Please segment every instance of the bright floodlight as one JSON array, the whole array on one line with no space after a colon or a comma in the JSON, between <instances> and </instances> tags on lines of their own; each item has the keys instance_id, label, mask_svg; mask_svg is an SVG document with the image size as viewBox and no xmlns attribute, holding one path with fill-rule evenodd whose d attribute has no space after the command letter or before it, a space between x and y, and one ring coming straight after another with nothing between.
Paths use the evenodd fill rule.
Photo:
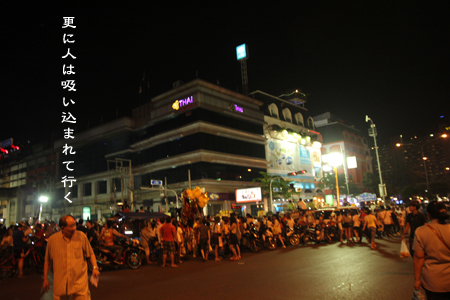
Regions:
<instances>
[{"instance_id":1,"label":"bright floodlight","mask_svg":"<svg viewBox=\"0 0 450 300\"><path fill-rule=\"evenodd\" d=\"M48 201L48 197L44 196L40 196L39 199L40 202L46 203Z\"/></svg>"},{"instance_id":2,"label":"bright floodlight","mask_svg":"<svg viewBox=\"0 0 450 300\"><path fill-rule=\"evenodd\" d=\"M342 155L339 153L329 153L328 156L327 160L330 165L334 167L337 167L342 165L343 163Z\"/></svg>"}]
</instances>

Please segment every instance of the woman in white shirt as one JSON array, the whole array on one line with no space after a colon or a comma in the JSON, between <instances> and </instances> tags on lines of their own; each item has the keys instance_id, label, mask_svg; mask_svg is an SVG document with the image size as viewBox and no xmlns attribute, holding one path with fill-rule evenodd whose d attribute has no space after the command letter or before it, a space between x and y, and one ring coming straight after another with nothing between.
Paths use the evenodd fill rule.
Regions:
<instances>
[{"instance_id":1,"label":"woman in white shirt","mask_svg":"<svg viewBox=\"0 0 450 300\"><path fill-rule=\"evenodd\" d=\"M281 229L280 224L276 216L274 216L272 217L273 227L273 233L275 237L275 239L277 239L282 243L283 247L283 248L287 248L286 247L282 238L281 237Z\"/></svg>"}]
</instances>

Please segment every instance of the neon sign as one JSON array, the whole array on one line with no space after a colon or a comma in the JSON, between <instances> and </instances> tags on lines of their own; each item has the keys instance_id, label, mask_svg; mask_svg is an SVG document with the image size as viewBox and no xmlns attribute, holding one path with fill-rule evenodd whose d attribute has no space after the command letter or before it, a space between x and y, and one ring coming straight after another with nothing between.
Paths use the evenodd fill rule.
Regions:
<instances>
[{"instance_id":1,"label":"neon sign","mask_svg":"<svg viewBox=\"0 0 450 300\"><path fill-rule=\"evenodd\" d=\"M172 108L175 110L178 110L183 107L189 104L192 104L193 102L193 96L189 96L189 97L183 99L177 100L172 104Z\"/></svg>"},{"instance_id":2,"label":"neon sign","mask_svg":"<svg viewBox=\"0 0 450 300\"><path fill-rule=\"evenodd\" d=\"M235 111L243 113L243 108L238 106L239 105L234 104Z\"/></svg>"}]
</instances>

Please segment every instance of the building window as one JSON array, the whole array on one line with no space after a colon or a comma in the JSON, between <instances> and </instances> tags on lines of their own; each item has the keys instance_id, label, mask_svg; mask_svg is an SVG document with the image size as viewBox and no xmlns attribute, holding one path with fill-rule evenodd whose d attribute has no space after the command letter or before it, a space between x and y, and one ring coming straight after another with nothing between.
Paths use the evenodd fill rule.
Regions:
<instances>
[{"instance_id":1,"label":"building window","mask_svg":"<svg viewBox=\"0 0 450 300\"><path fill-rule=\"evenodd\" d=\"M268 106L270 115L271 116L275 118L279 119L278 107L273 103Z\"/></svg>"},{"instance_id":2,"label":"building window","mask_svg":"<svg viewBox=\"0 0 450 300\"><path fill-rule=\"evenodd\" d=\"M122 178L114 178L113 181L112 191L120 192L122 191L121 186L122 188L121 179Z\"/></svg>"},{"instance_id":3,"label":"building window","mask_svg":"<svg viewBox=\"0 0 450 300\"><path fill-rule=\"evenodd\" d=\"M283 116L285 120L286 121L292 123L292 116L291 112L288 108L284 108L286 109L283 109Z\"/></svg>"},{"instance_id":4,"label":"building window","mask_svg":"<svg viewBox=\"0 0 450 300\"><path fill-rule=\"evenodd\" d=\"M296 113L295 115L295 119L297 124L302 126L304 125L304 121L303 117L301 113Z\"/></svg>"},{"instance_id":5,"label":"building window","mask_svg":"<svg viewBox=\"0 0 450 300\"><path fill-rule=\"evenodd\" d=\"M309 117L307 123L308 128L315 130L314 119L313 121L312 117Z\"/></svg>"},{"instance_id":6,"label":"building window","mask_svg":"<svg viewBox=\"0 0 450 300\"><path fill-rule=\"evenodd\" d=\"M97 182L97 194L106 194L107 192L107 182L106 180L102 180Z\"/></svg>"},{"instance_id":7,"label":"building window","mask_svg":"<svg viewBox=\"0 0 450 300\"><path fill-rule=\"evenodd\" d=\"M78 196L78 185L75 185L71 187L70 191L71 193L71 197L73 198L77 198Z\"/></svg>"},{"instance_id":8,"label":"building window","mask_svg":"<svg viewBox=\"0 0 450 300\"><path fill-rule=\"evenodd\" d=\"M89 181L89 183L85 183L83 186L83 195L86 196L91 196L92 194L92 185Z\"/></svg>"},{"instance_id":9,"label":"building window","mask_svg":"<svg viewBox=\"0 0 450 300\"><path fill-rule=\"evenodd\" d=\"M366 146L367 145L367 141L366 138L363 138L363 142Z\"/></svg>"}]
</instances>

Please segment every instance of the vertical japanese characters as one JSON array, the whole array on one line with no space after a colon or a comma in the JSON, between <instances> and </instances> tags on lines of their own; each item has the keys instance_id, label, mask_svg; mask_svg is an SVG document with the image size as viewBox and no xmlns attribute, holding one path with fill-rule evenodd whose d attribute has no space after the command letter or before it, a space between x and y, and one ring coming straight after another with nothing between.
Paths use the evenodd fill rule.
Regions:
<instances>
[{"instance_id":1,"label":"vertical japanese characters","mask_svg":"<svg viewBox=\"0 0 450 300\"><path fill-rule=\"evenodd\" d=\"M67 48L66 54L62 56L63 59L62 74L65 80L61 81L61 85L64 93L63 100L62 122L64 125L64 135L65 143L62 150L63 158L63 170L62 183L64 184L64 188L68 187L71 188L76 180L73 175L74 167L74 162L73 158L76 151L68 144L75 139L73 124L76 124L76 117L69 111L75 104L74 98L76 90L76 83L74 78L75 72L75 67L74 63L77 57L71 53L70 46L75 43L75 41L73 32L76 27L74 24L75 17L63 17L64 22L62 28L64 29L63 38L63 43ZM74 202L69 199L71 192L68 192L64 198L70 203Z\"/></svg>"}]
</instances>

